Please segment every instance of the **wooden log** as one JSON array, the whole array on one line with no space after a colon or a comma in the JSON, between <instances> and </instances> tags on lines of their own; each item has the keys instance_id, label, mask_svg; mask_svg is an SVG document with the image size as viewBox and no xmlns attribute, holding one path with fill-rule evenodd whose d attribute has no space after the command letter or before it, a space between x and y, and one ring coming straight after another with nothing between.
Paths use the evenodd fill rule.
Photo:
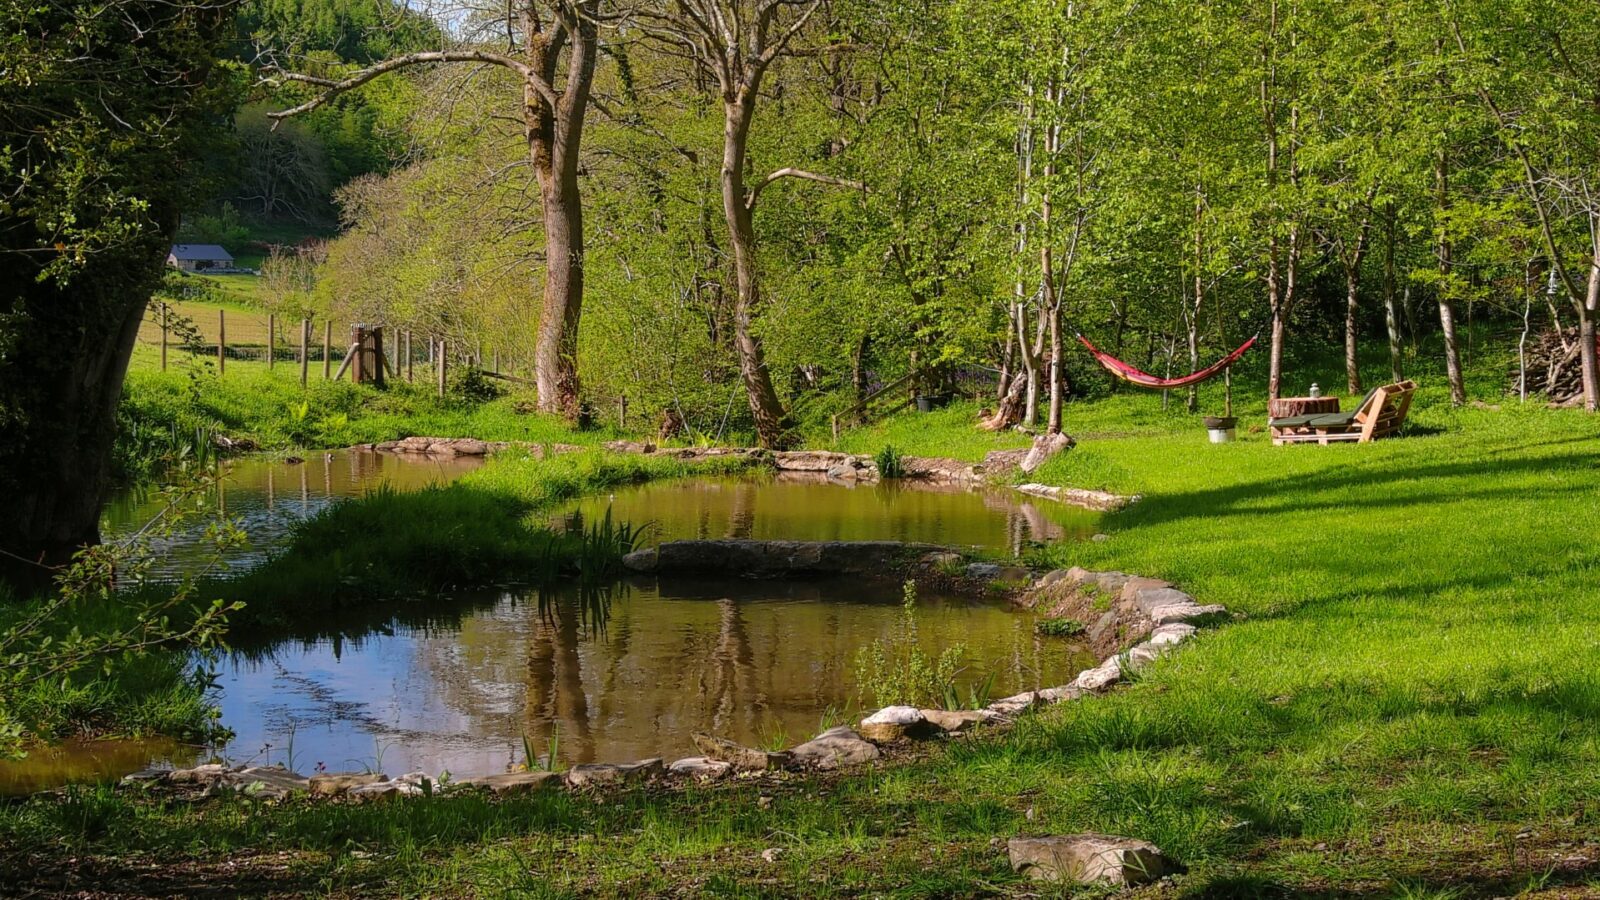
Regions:
<instances>
[{"instance_id":1,"label":"wooden log","mask_svg":"<svg viewBox=\"0 0 1600 900\"><path fill-rule=\"evenodd\" d=\"M353 343L348 350L337 372L333 377L333 380L339 380L343 378L346 371L351 367L353 362L359 355L359 345Z\"/></svg>"}]
</instances>

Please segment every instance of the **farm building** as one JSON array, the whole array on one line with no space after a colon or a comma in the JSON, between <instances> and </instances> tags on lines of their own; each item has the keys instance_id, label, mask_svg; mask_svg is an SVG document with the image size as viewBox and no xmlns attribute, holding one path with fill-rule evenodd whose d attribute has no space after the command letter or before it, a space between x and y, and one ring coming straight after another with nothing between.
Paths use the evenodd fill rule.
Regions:
<instances>
[{"instance_id":1,"label":"farm building","mask_svg":"<svg viewBox=\"0 0 1600 900\"><path fill-rule=\"evenodd\" d=\"M171 266L183 271L197 271L219 269L233 269L235 260L222 246L213 244L173 244L167 262Z\"/></svg>"}]
</instances>

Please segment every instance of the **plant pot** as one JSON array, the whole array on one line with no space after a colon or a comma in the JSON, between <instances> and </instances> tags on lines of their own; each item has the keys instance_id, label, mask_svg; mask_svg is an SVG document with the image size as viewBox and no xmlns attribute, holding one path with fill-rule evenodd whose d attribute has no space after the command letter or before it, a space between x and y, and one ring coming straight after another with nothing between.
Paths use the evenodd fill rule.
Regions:
<instances>
[{"instance_id":1,"label":"plant pot","mask_svg":"<svg viewBox=\"0 0 1600 900\"><path fill-rule=\"evenodd\" d=\"M1227 443L1235 439L1237 417L1207 417L1203 420L1208 432L1209 441L1214 444Z\"/></svg>"},{"instance_id":2,"label":"plant pot","mask_svg":"<svg viewBox=\"0 0 1600 900\"><path fill-rule=\"evenodd\" d=\"M952 396L948 394L937 394L935 395L918 395L915 400L918 411L922 413L928 413L948 405Z\"/></svg>"}]
</instances>

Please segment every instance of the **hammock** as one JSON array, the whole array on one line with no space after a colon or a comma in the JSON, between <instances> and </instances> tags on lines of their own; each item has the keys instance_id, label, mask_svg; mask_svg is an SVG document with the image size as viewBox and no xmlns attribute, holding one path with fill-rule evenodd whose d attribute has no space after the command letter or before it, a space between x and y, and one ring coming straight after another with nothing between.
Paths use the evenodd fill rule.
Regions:
<instances>
[{"instance_id":1,"label":"hammock","mask_svg":"<svg viewBox=\"0 0 1600 900\"><path fill-rule=\"evenodd\" d=\"M1098 349L1079 333L1076 338L1083 344L1102 366L1118 378L1140 387L1161 390L1186 387L1203 382L1219 374L1239 359L1257 341L1255 335L1225 357L1207 368L1176 378L1163 378L1146 373Z\"/></svg>"}]
</instances>

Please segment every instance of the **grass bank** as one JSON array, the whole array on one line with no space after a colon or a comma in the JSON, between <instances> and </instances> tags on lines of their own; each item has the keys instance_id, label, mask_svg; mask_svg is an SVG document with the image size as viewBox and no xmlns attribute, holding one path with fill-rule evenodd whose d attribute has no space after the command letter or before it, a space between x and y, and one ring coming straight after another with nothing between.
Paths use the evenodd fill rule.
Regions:
<instances>
[{"instance_id":1,"label":"grass bank","mask_svg":"<svg viewBox=\"0 0 1600 900\"><path fill-rule=\"evenodd\" d=\"M482 380L467 386L458 381L442 400L430 384L395 382L384 391L346 381L325 381L316 376L302 389L295 366L283 365L270 369L262 362L230 361L223 375L202 361L161 371L148 348L140 347L129 373L120 410L119 467L128 478L142 475L174 455L181 455L197 433L218 434L271 452L332 448L419 435L537 443L597 444L617 436L606 427L576 431L558 417L534 413L531 393L507 392L488 397Z\"/></svg>"},{"instance_id":2,"label":"grass bank","mask_svg":"<svg viewBox=\"0 0 1600 900\"><path fill-rule=\"evenodd\" d=\"M1592 416L1525 407L1453 409L1426 383L1408 437L1364 446L1272 448L1262 433L1214 447L1191 419L1168 423L1156 396L1122 396L1070 408L1068 429L1089 438L1036 475L1042 481L1144 494L1142 502L1105 518L1107 541L1047 547L1040 563L1120 569L1173 579L1205 602L1223 602L1241 618L1198 638L1113 695L1055 707L1004 736L961 742L912 764L838 780L801 779L766 788L740 783L668 794L627 793L600 804L561 796L494 803L472 798L371 807L253 807L239 802L170 806L104 791L0 809L0 843L37 873L79 866L115 882L156 865L169 884L250 882L278 890L512 895L959 896L1033 893L1010 873L994 838L1095 829L1152 839L1189 866L1188 875L1146 896L1600 896L1600 849L1594 842L1600 792L1600 677L1594 665L1600 621L1593 511L1600 507L1600 438ZM977 452L966 417L952 410L941 441L934 416L903 417L859 438L870 451L892 433L908 452Z\"/></svg>"}]
</instances>

